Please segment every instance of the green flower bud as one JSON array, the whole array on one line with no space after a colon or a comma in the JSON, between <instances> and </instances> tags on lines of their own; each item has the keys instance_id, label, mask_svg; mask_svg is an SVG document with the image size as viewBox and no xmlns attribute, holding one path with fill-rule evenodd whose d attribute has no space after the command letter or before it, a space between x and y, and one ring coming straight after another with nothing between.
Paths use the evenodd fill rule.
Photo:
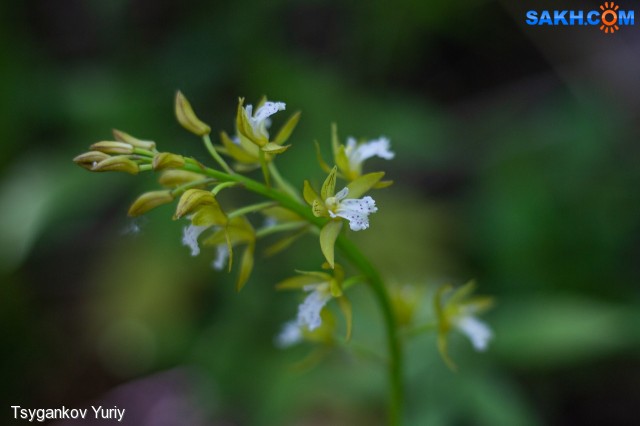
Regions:
<instances>
[{"instance_id":1,"label":"green flower bud","mask_svg":"<svg viewBox=\"0 0 640 426\"><path fill-rule=\"evenodd\" d=\"M154 156L153 163L153 169L157 171L159 170L181 168L185 163L184 157L179 155L165 152L166 153L160 153Z\"/></svg>"},{"instance_id":2,"label":"green flower bud","mask_svg":"<svg viewBox=\"0 0 640 426\"><path fill-rule=\"evenodd\" d=\"M113 156L99 162L93 166L91 170L98 172L117 171L124 172L135 175L139 173L139 167L137 163L133 161L125 155L119 156Z\"/></svg>"},{"instance_id":3,"label":"green flower bud","mask_svg":"<svg viewBox=\"0 0 640 426\"><path fill-rule=\"evenodd\" d=\"M115 141L100 141L90 146L90 150L98 151L109 154L132 154L134 149L132 145L127 143Z\"/></svg>"},{"instance_id":4,"label":"green flower bud","mask_svg":"<svg viewBox=\"0 0 640 426\"><path fill-rule=\"evenodd\" d=\"M158 180L160 184L166 187L174 188L182 185L201 180L206 177L202 175L197 173L181 170L164 170L161 174Z\"/></svg>"},{"instance_id":5,"label":"green flower bud","mask_svg":"<svg viewBox=\"0 0 640 426\"><path fill-rule=\"evenodd\" d=\"M128 211L128 215L133 217L142 215L156 207L172 202L174 198L173 197L170 190L164 190L160 191L154 191L145 193L141 195L133 202Z\"/></svg>"},{"instance_id":6,"label":"green flower bud","mask_svg":"<svg viewBox=\"0 0 640 426\"><path fill-rule=\"evenodd\" d=\"M92 170L94 165L110 157L109 155L99 151L90 151L79 155L74 158L73 161L80 166L88 170Z\"/></svg>"},{"instance_id":7,"label":"green flower bud","mask_svg":"<svg viewBox=\"0 0 640 426\"><path fill-rule=\"evenodd\" d=\"M178 122L187 130L199 136L209 135L211 128L197 117L189 102L179 90L176 94L175 103L175 112Z\"/></svg>"},{"instance_id":8,"label":"green flower bud","mask_svg":"<svg viewBox=\"0 0 640 426\"><path fill-rule=\"evenodd\" d=\"M142 140L134 137L126 133L116 129L113 129L112 132L114 137L116 141L127 143L135 147L151 151L155 151L156 147L155 142L146 140Z\"/></svg>"}]
</instances>

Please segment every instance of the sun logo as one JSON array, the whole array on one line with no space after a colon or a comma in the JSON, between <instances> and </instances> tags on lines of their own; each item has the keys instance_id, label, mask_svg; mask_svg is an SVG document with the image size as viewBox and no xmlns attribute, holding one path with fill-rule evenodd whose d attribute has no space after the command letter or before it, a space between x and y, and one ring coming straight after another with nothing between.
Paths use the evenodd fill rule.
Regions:
<instances>
[{"instance_id":1,"label":"sun logo","mask_svg":"<svg viewBox=\"0 0 640 426\"><path fill-rule=\"evenodd\" d=\"M617 25L618 19L618 12L619 6L612 2L606 2L602 5L600 5L600 9L603 11L601 15L601 20L602 24L599 28L606 33L613 33L621 28Z\"/></svg>"}]
</instances>

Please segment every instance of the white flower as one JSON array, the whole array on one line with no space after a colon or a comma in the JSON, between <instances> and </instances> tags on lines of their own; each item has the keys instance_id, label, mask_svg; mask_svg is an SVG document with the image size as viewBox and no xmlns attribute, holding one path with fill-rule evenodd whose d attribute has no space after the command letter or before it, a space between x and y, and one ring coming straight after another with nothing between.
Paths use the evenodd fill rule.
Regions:
<instances>
[{"instance_id":1,"label":"white flower","mask_svg":"<svg viewBox=\"0 0 640 426\"><path fill-rule=\"evenodd\" d=\"M326 304L332 297L330 291L329 283L324 282L317 284L310 284L303 287L303 290L310 292L303 302L298 308L297 322L299 326L306 326L309 331L312 331L320 327L322 322L320 314L321 311Z\"/></svg>"},{"instance_id":2,"label":"white flower","mask_svg":"<svg viewBox=\"0 0 640 426\"><path fill-rule=\"evenodd\" d=\"M329 214L332 218L341 217L348 220L351 230L356 231L367 229L369 226L369 222L368 218L369 214L377 212L377 208L373 199L369 195L360 199L346 199L349 189L345 187L334 196L336 197L330 197L325 201Z\"/></svg>"},{"instance_id":3,"label":"white flower","mask_svg":"<svg viewBox=\"0 0 640 426\"><path fill-rule=\"evenodd\" d=\"M244 108L255 135L256 134L262 136L268 139L268 135L267 128L270 127L270 122L269 117L279 111L286 110L286 104L282 102L275 102L267 101L253 113L253 105L248 105Z\"/></svg>"},{"instance_id":4,"label":"white flower","mask_svg":"<svg viewBox=\"0 0 640 426\"><path fill-rule=\"evenodd\" d=\"M220 244L216 246L217 253L216 251L216 257L212 263L212 266L215 270L220 271L224 268L229 258L229 250L227 244Z\"/></svg>"},{"instance_id":5,"label":"white flower","mask_svg":"<svg viewBox=\"0 0 640 426\"><path fill-rule=\"evenodd\" d=\"M207 225L201 226L191 224L188 226L184 227L183 231L182 244L189 247L191 250L191 256L197 256L200 252L200 248L198 244L198 238L205 230L209 228Z\"/></svg>"},{"instance_id":6,"label":"white flower","mask_svg":"<svg viewBox=\"0 0 640 426\"><path fill-rule=\"evenodd\" d=\"M303 336L302 331L300 325L297 320L293 320L284 324L280 333L275 339L275 345L280 348L284 348L289 347L301 342L303 340Z\"/></svg>"},{"instance_id":7,"label":"white flower","mask_svg":"<svg viewBox=\"0 0 640 426\"><path fill-rule=\"evenodd\" d=\"M359 144L358 145L354 137L348 137L345 152L349 160L350 168L353 170L360 170L363 162L368 159L375 156L389 160L394 158L395 154L394 152L390 151L390 140L384 136L377 139Z\"/></svg>"},{"instance_id":8,"label":"white flower","mask_svg":"<svg viewBox=\"0 0 640 426\"><path fill-rule=\"evenodd\" d=\"M490 328L483 322L479 320L474 316L470 315L466 315L454 320L455 327L469 338L473 346L476 351L483 351L487 349L489 340L494 336Z\"/></svg>"}]
</instances>

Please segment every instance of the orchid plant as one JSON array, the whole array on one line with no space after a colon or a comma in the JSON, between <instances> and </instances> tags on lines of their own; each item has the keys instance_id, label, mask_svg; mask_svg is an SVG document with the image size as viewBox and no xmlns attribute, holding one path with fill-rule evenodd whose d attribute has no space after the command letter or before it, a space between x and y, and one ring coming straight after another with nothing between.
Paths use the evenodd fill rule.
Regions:
<instances>
[{"instance_id":1,"label":"orchid plant","mask_svg":"<svg viewBox=\"0 0 640 426\"><path fill-rule=\"evenodd\" d=\"M313 345L328 347L335 339L335 322L326 306L335 300L346 321L346 343L350 339L352 327L352 308L346 292L353 286L362 283L369 286L378 303L384 319L387 340L389 381L389 425L401 425L403 401L403 370L402 339L427 331L437 331L437 347L446 363L452 370L456 367L447 352L447 337L452 330L457 330L469 337L475 349L485 350L492 335L491 329L476 316L492 305L488 297L471 297L475 285L471 283L454 290L451 286L442 286L433 297L434 320L424 324L414 324L417 311L424 306L422 294L407 286L401 289L385 285L378 271L348 238L346 226L352 231L361 232L370 229L370 216L379 210L370 192L389 187L393 182L384 180L384 171L364 173L366 160L375 157L390 160L395 156L386 137L358 141L350 136L343 145L334 124L331 133L332 163L325 162L316 143L319 166L327 175L318 192L306 179L299 189L281 176L276 166L276 159L292 146L287 144L300 118L299 112L290 116L273 138L270 133L272 115L286 109L286 103L263 99L254 107L239 100L233 137L221 131L219 144L214 144L210 138L211 128L197 116L185 96L178 91L174 102L176 118L185 129L200 137L215 163L215 167L209 167L192 158L158 150L155 142L140 139L118 130L113 130L113 140L94 143L89 150L73 159L78 165L92 172L118 171L135 175L142 172L155 172L163 189L146 192L133 201L128 213L133 217L142 215L158 206L178 201L173 219L189 221L184 227L182 242L193 256L199 256L202 247L214 247L216 255L212 262L213 269L230 271L239 263L235 287L240 291L250 279L257 245L264 237L278 234L281 238L265 250L269 255L286 249L304 234L319 234L319 246L324 260L319 271L303 271L276 284L276 289L299 291L306 295L294 319L286 323L274 341L277 346L284 348L306 341ZM264 201L230 210L219 203L219 193L235 186L262 196ZM336 262L336 247L344 260L358 272L349 276L346 268ZM261 227L249 220L248 214L261 212L266 219ZM261 179L253 179L251 173L260 168Z\"/></svg>"}]
</instances>

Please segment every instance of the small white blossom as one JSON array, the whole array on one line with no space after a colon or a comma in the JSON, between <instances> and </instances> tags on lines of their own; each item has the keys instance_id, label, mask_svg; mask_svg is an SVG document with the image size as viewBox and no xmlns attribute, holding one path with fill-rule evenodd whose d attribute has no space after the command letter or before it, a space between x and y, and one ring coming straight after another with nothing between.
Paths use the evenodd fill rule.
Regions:
<instances>
[{"instance_id":1,"label":"small white blossom","mask_svg":"<svg viewBox=\"0 0 640 426\"><path fill-rule=\"evenodd\" d=\"M207 225L201 226L191 224L188 226L184 227L183 231L182 244L189 247L191 250L191 256L197 256L200 252L200 248L198 244L198 238L205 230L209 228Z\"/></svg>"},{"instance_id":2,"label":"small white blossom","mask_svg":"<svg viewBox=\"0 0 640 426\"><path fill-rule=\"evenodd\" d=\"M303 290L310 292L303 302L298 308L297 322L299 326L306 326L309 331L312 331L320 327L322 322L320 314L321 311L328 301L332 298L329 287L329 283L324 283L314 284L310 284L303 287Z\"/></svg>"},{"instance_id":3,"label":"small white blossom","mask_svg":"<svg viewBox=\"0 0 640 426\"><path fill-rule=\"evenodd\" d=\"M216 246L216 257L212 263L212 267L217 271L221 271L227 263L229 256L229 250L227 244L220 244Z\"/></svg>"},{"instance_id":4,"label":"small white blossom","mask_svg":"<svg viewBox=\"0 0 640 426\"><path fill-rule=\"evenodd\" d=\"M483 322L479 320L474 316L470 315L465 315L455 320L454 325L455 323L456 328L468 337L476 351L483 351L487 349L489 340L494 336L490 328Z\"/></svg>"},{"instance_id":5,"label":"small white blossom","mask_svg":"<svg viewBox=\"0 0 640 426\"><path fill-rule=\"evenodd\" d=\"M284 324L280 333L275 339L275 345L280 348L286 348L294 345L301 342L303 340L303 336L302 331L300 325L297 320L293 320Z\"/></svg>"},{"instance_id":6,"label":"small white blossom","mask_svg":"<svg viewBox=\"0 0 640 426\"><path fill-rule=\"evenodd\" d=\"M268 138L268 134L267 130L270 126L271 123L269 117L279 111L286 110L286 104L282 102L275 102L267 101L253 113L253 106L248 104L245 108L245 111L255 134Z\"/></svg>"},{"instance_id":7,"label":"small white blossom","mask_svg":"<svg viewBox=\"0 0 640 426\"><path fill-rule=\"evenodd\" d=\"M351 169L360 170L362 163L368 159L375 156L389 160L394 158L395 154L394 152L390 151L390 140L384 136L377 139L359 144L358 145L354 137L348 137L345 152L348 158Z\"/></svg>"},{"instance_id":8,"label":"small white blossom","mask_svg":"<svg viewBox=\"0 0 640 426\"><path fill-rule=\"evenodd\" d=\"M332 218L341 217L348 220L351 230L356 231L367 229L369 226L369 222L368 218L369 214L377 212L377 208L373 199L369 196L359 199L346 199L349 189L345 187L334 196L326 200L325 204L327 205L329 214Z\"/></svg>"}]
</instances>

